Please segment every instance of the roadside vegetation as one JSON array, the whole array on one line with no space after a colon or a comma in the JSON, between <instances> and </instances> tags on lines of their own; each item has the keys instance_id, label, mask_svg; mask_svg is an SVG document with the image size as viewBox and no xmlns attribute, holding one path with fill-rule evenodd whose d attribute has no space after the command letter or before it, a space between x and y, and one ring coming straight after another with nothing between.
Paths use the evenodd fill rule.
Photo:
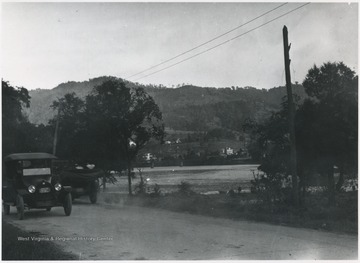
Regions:
<instances>
[{"instance_id":1,"label":"roadside vegetation","mask_svg":"<svg viewBox=\"0 0 360 263\"><path fill-rule=\"evenodd\" d=\"M140 192L132 197L121 195L114 193L101 193L102 202L115 205L120 204L168 210L177 212L237 220L248 220L280 225L306 228L339 233L345 233L355 235L358 233L358 216L357 191L345 192L339 193L336 202L335 206L327 206L327 192L318 192L310 194L307 198L307 205L302 208L295 208L282 202L278 202L269 204L260 199L256 193L238 193L234 191L224 193L209 195L200 194L193 191L189 183L184 182L179 185L176 192L166 194L162 194L160 186L155 186L151 193Z\"/></svg>"}]
</instances>

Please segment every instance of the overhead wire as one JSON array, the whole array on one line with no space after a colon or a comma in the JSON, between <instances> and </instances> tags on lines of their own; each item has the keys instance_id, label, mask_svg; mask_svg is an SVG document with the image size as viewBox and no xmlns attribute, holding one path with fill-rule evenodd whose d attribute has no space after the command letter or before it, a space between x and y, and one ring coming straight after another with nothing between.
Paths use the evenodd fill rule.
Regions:
<instances>
[{"instance_id":1,"label":"overhead wire","mask_svg":"<svg viewBox=\"0 0 360 263\"><path fill-rule=\"evenodd\" d=\"M310 2L308 2L287 12L272 19L262 24L243 33L214 46L196 54L191 56L187 58L172 64L164 68L158 70L146 75L136 79L133 81L137 81L139 80L155 74L175 66L179 64L184 62L201 55L214 49L230 42L251 32L281 18L305 6L310 4Z\"/></svg>"},{"instance_id":2,"label":"overhead wire","mask_svg":"<svg viewBox=\"0 0 360 263\"><path fill-rule=\"evenodd\" d=\"M183 52L160 63L152 66L142 71L132 75L126 78L131 78L138 75L164 64L173 60L190 52L214 41L238 29L262 17L280 8L288 3L286 2L256 17L242 24L211 39L188 50Z\"/></svg>"}]
</instances>

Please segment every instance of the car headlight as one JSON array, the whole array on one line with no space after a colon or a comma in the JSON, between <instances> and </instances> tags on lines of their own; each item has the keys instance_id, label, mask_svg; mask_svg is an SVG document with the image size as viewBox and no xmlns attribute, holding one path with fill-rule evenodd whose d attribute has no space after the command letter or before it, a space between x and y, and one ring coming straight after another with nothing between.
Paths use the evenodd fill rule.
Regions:
<instances>
[{"instance_id":1,"label":"car headlight","mask_svg":"<svg viewBox=\"0 0 360 263\"><path fill-rule=\"evenodd\" d=\"M36 191L36 187L34 185L30 185L28 188L28 190L30 193L34 193Z\"/></svg>"},{"instance_id":2,"label":"car headlight","mask_svg":"<svg viewBox=\"0 0 360 263\"><path fill-rule=\"evenodd\" d=\"M55 185L55 189L56 191L60 191L62 189L62 185L60 183L56 183Z\"/></svg>"}]
</instances>

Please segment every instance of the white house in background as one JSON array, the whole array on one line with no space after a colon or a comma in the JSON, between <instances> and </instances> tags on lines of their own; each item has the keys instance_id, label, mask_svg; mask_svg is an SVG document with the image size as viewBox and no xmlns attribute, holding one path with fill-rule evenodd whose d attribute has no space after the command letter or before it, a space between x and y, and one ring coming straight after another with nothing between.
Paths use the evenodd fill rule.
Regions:
<instances>
[{"instance_id":1,"label":"white house in background","mask_svg":"<svg viewBox=\"0 0 360 263\"><path fill-rule=\"evenodd\" d=\"M153 157L154 156L150 153L147 153L143 155L143 157L146 161L150 161Z\"/></svg>"},{"instance_id":2,"label":"white house in background","mask_svg":"<svg viewBox=\"0 0 360 263\"><path fill-rule=\"evenodd\" d=\"M230 148L231 147L226 147L226 154L229 155L233 155L234 153L234 149Z\"/></svg>"},{"instance_id":3,"label":"white house in background","mask_svg":"<svg viewBox=\"0 0 360 263\"><path fill-rule=\"evenodd\" d=\"M230 148L231 147L227 147L222 149L222 153L228 155L233 155L234 153L234 149Z\"/></svg>"}]
</instances>

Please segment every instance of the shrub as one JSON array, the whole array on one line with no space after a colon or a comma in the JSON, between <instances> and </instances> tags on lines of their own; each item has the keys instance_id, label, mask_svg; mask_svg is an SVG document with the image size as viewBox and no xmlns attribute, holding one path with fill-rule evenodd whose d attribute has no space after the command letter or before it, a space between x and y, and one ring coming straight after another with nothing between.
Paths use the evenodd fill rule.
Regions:
<instances>
[{"instance_id":1,"label":"shrub","mask_svg":"<svg viewBox=\"0 0 360 263\"><path fill-rule=\"evenodd\" d=\"M185 181L180 181L182 182L178 185L179 193L180 193L184 195L190 195L194 193L194 192L191 188L191 184Z\"/></svg>"},{"instance_id":2,"label":"shrub","mask_svg":"<svg viewBox=\"0 0 360 263\"><path fill-rule=\"evenodd\" d=\"M139 183L135 185L135 189L134 189L136 194L146 194L147 185L147 181L143 179L142 172L141 174L141 169L139 169L140 182Z\"/></svg>"},{"instance_id":3,"label":"shrub","mask_svg":"<svg viewBox=\"0 0 360 263\"><path fill-rule=\"evenodd\" d=\"M147 182L143 180L142 180L137 184L135 185L135 189L134 189L136 194L145 194L146 192Z\"/></svg>"},{"instance_id":4,"label":"shrub","mask_svg":"<svg viewBox=\"0 0 360 263\"><path fill-rule=\"evenodd\" d=\"M158 184L155 184L152 194L151 192L150 195L152 197L157 197L161 196L161 192L160 187Z\"/></svg>"},{"instance_id":5,"label":"shrub","mask_svg":"<svg viewBox=\"0 0 360 263\"><path fill-rule=\"evenodd\" d=\"M255 193L258 199L265 203L288 203L291 199L291 188L289 188L290 182L289 178L277 173L277 174L256 173L253 171L254 180L251 180L251 192Z\"/></svg>"}]
</instances>

